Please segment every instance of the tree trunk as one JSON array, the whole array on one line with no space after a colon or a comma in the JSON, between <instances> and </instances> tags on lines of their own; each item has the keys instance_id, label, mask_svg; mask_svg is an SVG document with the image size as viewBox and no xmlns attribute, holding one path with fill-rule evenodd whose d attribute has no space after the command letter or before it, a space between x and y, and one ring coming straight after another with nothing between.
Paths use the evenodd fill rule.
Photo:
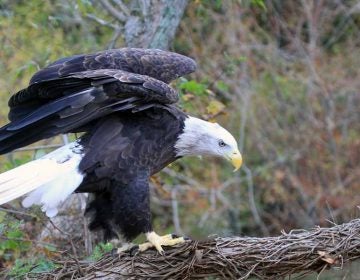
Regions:
<instances>
[{"instance_id":1,"label":"tree trunk","mask_svg":"<svg viewBox=\"0 0 360 280\"><path fill-rule=\"evenodd\" d=\"M126 45L129 47L154 48L162 49L166 50L174 38L176 30L182 17L187 4L187 0L178 0L174 1L162 0L154 1L144 0L138 0L132 2L130 9L131 13L125 25L125 35Z\"/></svg>"}]
</instances>

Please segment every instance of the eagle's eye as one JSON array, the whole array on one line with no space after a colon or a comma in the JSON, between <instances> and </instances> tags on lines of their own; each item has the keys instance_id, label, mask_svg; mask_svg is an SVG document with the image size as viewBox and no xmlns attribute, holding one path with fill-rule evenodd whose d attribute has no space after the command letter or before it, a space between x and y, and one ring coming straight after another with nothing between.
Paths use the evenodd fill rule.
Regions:
<instances>
[{"instance_id":1,"label":"eagle's eye","mask_svg":"<svg viewBox=\"0 0 360 280\"><path fill-rule=\"evenodd\" d=\"M221 147L225 147L226 145L226 144L223 140L219 140L218 145Z\"/></svg>"}]
</instances>

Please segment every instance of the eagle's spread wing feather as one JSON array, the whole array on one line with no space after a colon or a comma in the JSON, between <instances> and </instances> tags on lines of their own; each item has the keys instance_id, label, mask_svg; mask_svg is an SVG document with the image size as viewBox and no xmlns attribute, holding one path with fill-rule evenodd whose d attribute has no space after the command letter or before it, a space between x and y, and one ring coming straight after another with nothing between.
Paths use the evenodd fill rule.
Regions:
<instances>
[{"instance_id":1,"label":"eagle's spread wing feather","mask_svg":"<svg viewBox=\"0 0 360 280\"><path fill-rule=\"evenodd\" d=\"M132 103L132 106L127 106L126 109L131 109L139 105L152 102L167 104L175 103L178 99L178 93L164 82L157 80L148 76L131 73L120 70L102 69L75 73L70 76L31 85L25 90L19 92L11 98L9 117L13 122L11 126L17 127L17 123L22 123L23 127L29 124L30 120L36 121L43 114L44 117L66 109L70 112L83 108L89 103L96 103L103 114L106 109L110 108L114 111L123 110L125 103ZM25 107L29 104L28 108Z\"/></svg>"},{"instance_id":2,"label":"eagle's spread wing feather","mask_svg":"<svg viewBox=\"0 0 360 280\"><path fill-rule=\"evenodd\" d=\"M9 118L12 122L0 129L0 140L2 144L0 148L0 153L5 153L12 150L61 133L84 131L87 125L93 121L114 112L123 111L130 111L135 112L150 108L155 104L171 104L177 102L179 94L166 83L177 77L192 72L196 66L194 61L184 56L159 50L125 49L120 49L101 52L90 55L81 55L59 60L34 75L29 87L12 96L9 102L10 109Z\"/></svg>"},{"instance_id":3,"label":"eagle's spread wing feather","mask_svg":"<svg viewBox=\"0 0 360 280\"><path fill-rule=\"evenodd\" d=\"M123 48L98 52L93 54L78 55L60 59L51 64L47 67L37 72L31 79L30 84L32 84L65 76L73 73L90 70L105 69L116 69L138 74L146 75L167 83L181 76L195 71L196 65L195 61L185 56L174 53L153 49Z\"/></svg>"}]
</instances>

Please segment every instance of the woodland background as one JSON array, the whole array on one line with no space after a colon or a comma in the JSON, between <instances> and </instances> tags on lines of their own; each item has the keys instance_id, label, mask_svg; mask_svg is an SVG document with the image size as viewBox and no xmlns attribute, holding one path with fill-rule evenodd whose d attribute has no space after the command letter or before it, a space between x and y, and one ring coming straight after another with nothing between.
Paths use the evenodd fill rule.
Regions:
<instances>
[{"instance_id":1,"label":"woodland background","mask_svg":"<svg viewBox=\"0 0 360 280\"><path fill-rule=\"evenodd\" d=\"M172 84L181 92L181 107L190 114L219 122L235 135L244 158L244 165L240 172L232 173L231 166L219 159L199 158L181 159L152 179L152 210L155 229L161 233L174 232L200 239L213 235L269 236L279 234L281 230L338 224L359 217L360 185L360 6L359 0L298 1L264 0L234 1L199 0L189 1L169 50L191 56L199 63L197 72ZM7 101L12 94L26 86L31 76L38 70L58 58L70 55L126 46L125 19L111 12L105 3L118 8L125 17L137 12L143 1L41 0L24 1L16 0L0 0L0 125L7 123ZM72 215L79 222L74 229L69 221L59 232L38 209L24 210L18 201L0 207L0 269L9 275L20 276L30 271L53 269L52 259L60 256L65 248L76 247L78 256L96 259L111 247L86 230L86 220L76 215L81 209L67 209L63 215ZM11 153L0 158L0 171L4 171L42 155L68 139L61 137L36 144L35 148ZM358 279L355 268L349 268L337 274L333 272L319 279ZM84 203L84 196L76 199Z\"/></svg>"}]
</instances>

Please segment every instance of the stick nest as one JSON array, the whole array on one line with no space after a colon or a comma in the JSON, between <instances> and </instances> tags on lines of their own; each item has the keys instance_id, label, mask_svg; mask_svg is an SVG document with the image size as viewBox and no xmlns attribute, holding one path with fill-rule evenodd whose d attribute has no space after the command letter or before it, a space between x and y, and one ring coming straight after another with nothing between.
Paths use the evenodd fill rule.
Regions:
<instances>
[{"instance_id":1,"label":"stick nest","mask_svg":"<svg viewBox=\"0 0 360 280\"><path fill-rule=\"evenodd\" d=\"M334 226L330 228L315 228L309 231L303 230L294 230L288 233L282 232L281 236L264 238L242 237L216 238L211 240L201 241L190 241L173 248L165 248L166 256L161 256L153 250L132 255L125 253L115 256L109 254L96 262L81 261L76 259L57 261L60 267L51 273L44 273L35 275L36 279L156 279L192 279L208 277L226 279L247 279L254 276L263 279L277 279L294 274L301 276L315 271L320 272L331 267L342 267L344 263L360 258L360 219L355 219L348 223Z\"/></svg>"}]
</instances>

